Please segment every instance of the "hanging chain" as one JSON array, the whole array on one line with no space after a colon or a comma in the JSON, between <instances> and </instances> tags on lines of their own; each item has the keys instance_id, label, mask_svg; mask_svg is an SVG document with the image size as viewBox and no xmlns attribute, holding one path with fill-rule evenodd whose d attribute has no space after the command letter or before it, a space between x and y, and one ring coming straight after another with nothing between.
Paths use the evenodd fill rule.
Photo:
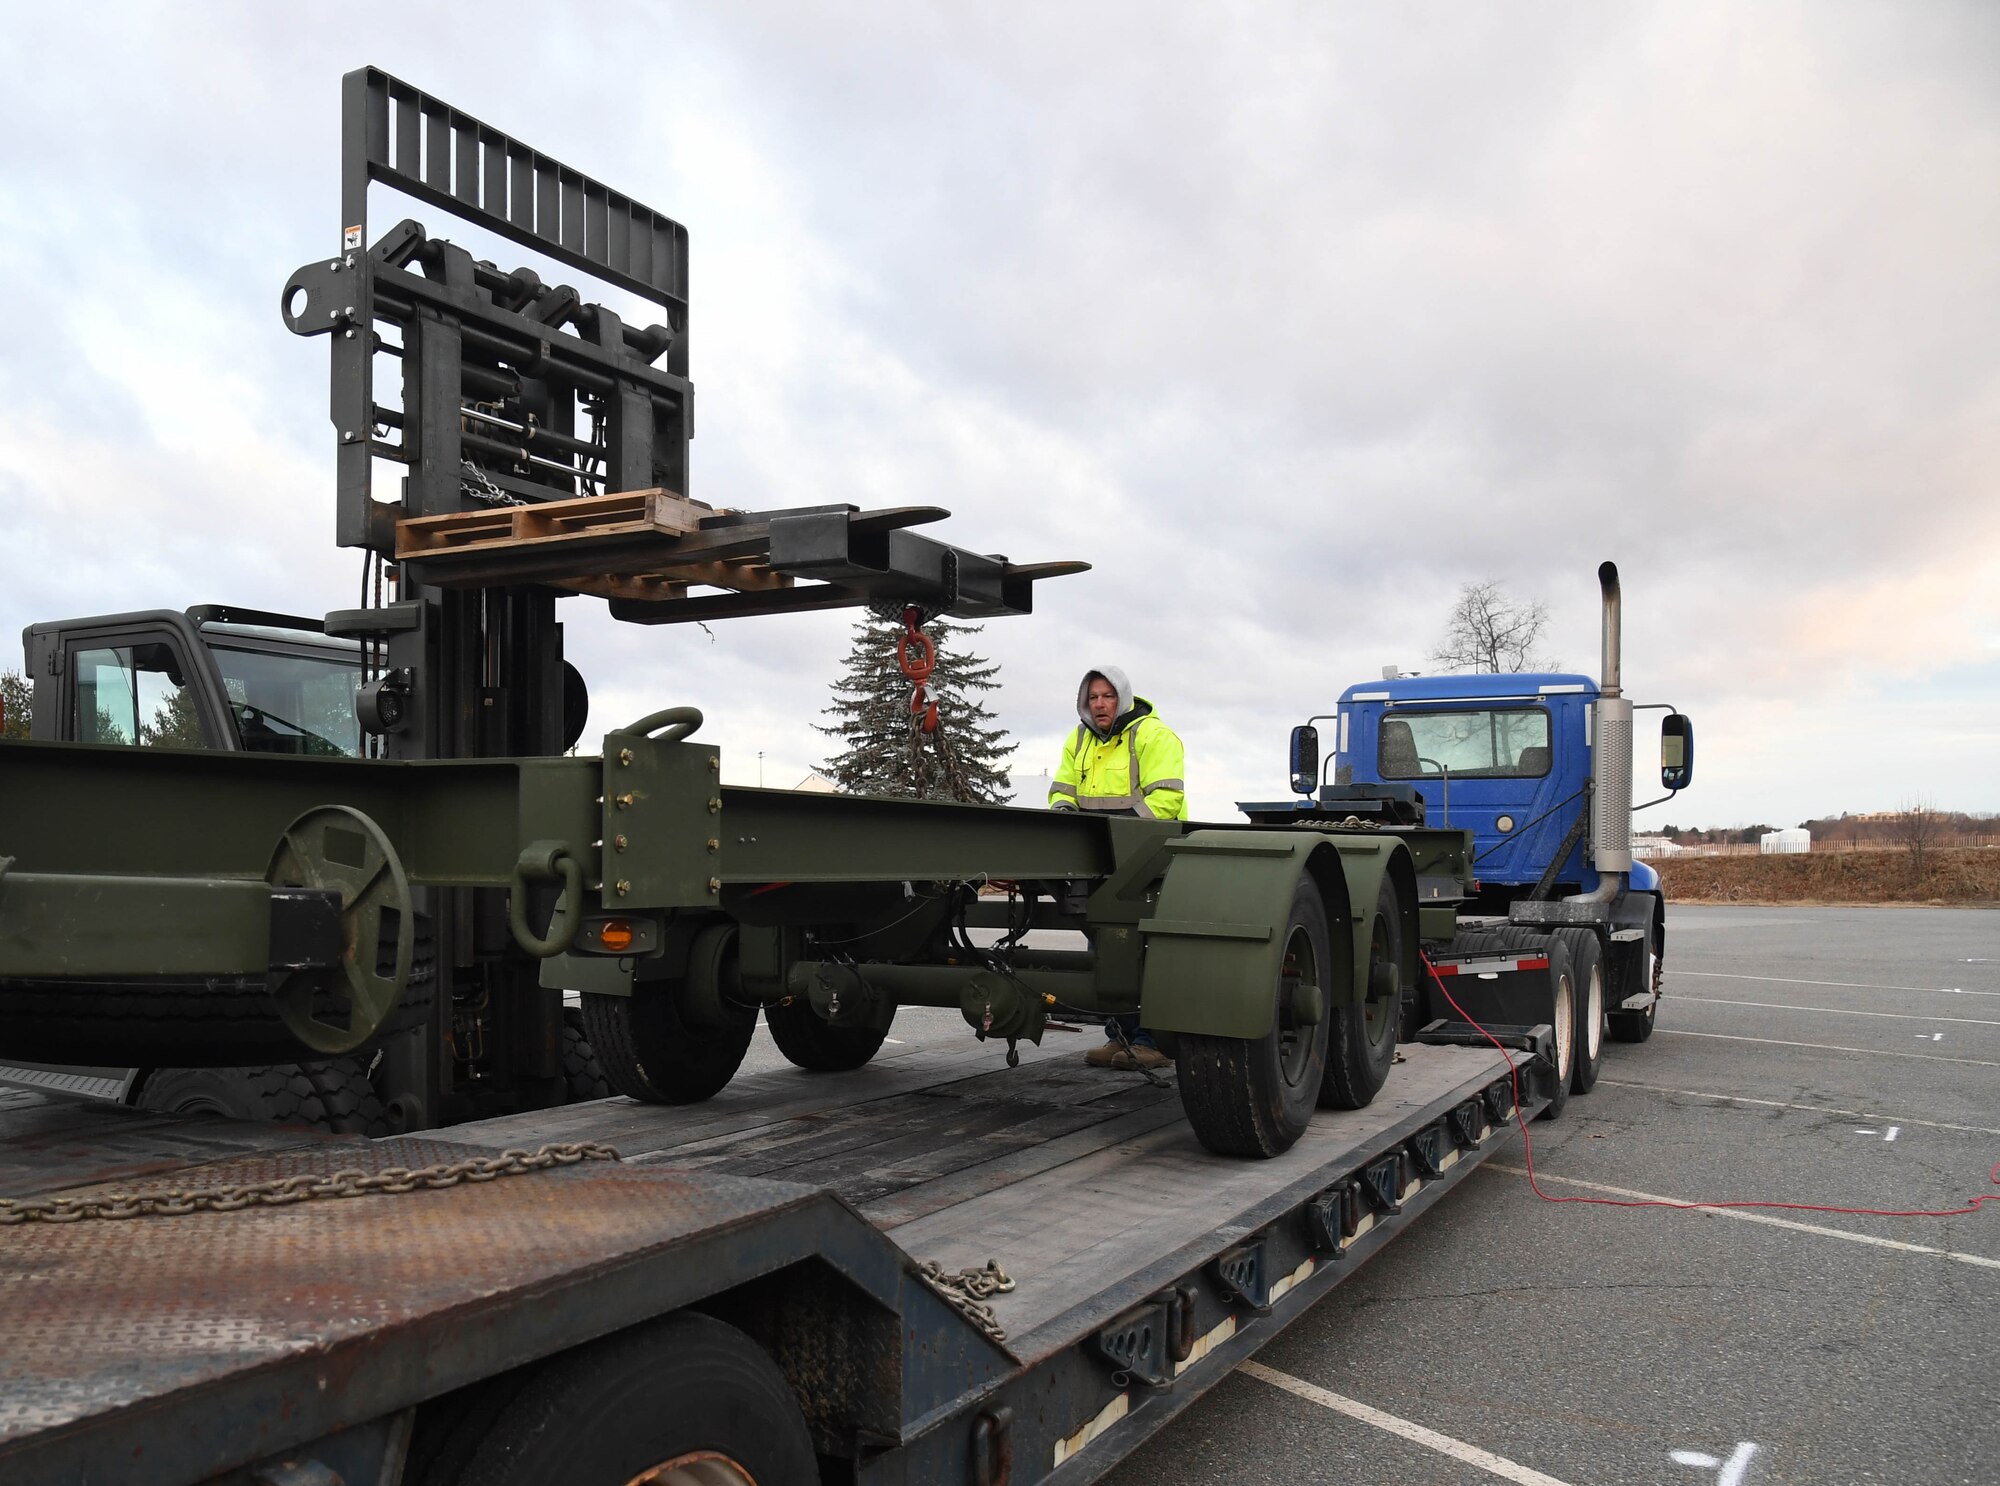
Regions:
<instances>
[{"instance_id":1,"label":"hanging chain","mask_svg":"<svg viewBox=\"0 0 2000 1486\"><path fill-rule=\"evenodd\" d=\"M620 1160L620 1154L610 1146L589 1142L548 1144L531 1152L520 1148L421 1168L389 1167L373 1173L347 1168L327 1175L306 1174L262 1182L200 1189L138 1193L114 1192L98 1197L47 1197L0 1201L0 1227L32 1222L55 1223L236 1211L253 1206L285 1206L318 1199L441 1189L596 1160Z\"/></svg>"},{"instance_id":2,"label":"hanging chain","mask_svg":"<svg viewBox=\"0 0 2000 1486\"><path fill-rule=\"evenodd\" d=\"M915 604L904 607L901 616L904 631L898 636L896 650L899 667L905 677L914 683L909 708L913 724L926 733L936 732L938 725L938 709L935 702L928 701L926 684L936 667L936 645L923 631L924 614Z\"/></svg>"},{"instance_id":3,"label":"hanging chain","mask_svg":"<svg viewBox=\"0 0 2000 1486\"><path fill-rule=\"evenodd\" d=\"M947 1273L937 1261L925 1261L918 1266L917 1275L983 1334L997 1344L1004 1343L1007 1335L988 1300L992 1295L1014 1290L1017 1283L990 1259L984 1267Z\"/></svg>"}]
</instances>

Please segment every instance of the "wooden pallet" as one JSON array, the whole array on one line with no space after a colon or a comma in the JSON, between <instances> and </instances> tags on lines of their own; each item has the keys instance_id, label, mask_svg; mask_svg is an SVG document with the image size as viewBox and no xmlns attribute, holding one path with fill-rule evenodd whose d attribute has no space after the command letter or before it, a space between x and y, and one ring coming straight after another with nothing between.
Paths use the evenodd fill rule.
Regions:
<instances>
[{"instance_id":1,"label":"wooden pallet","mask_svg":"<svg viewBox=\"0 0 2000 1486\"><path fill-rule=\"evenodd\" d=\"M428 582L442 586L480 586L512 580L534 582L614 599L662 600L683 598L690 586L706 586L746 593L791 588L794 581L753 558L723 557L688 539L701 531L703 519L729 514L661 488L399 520L395 556Z\"/></svg>"}]
</instances>

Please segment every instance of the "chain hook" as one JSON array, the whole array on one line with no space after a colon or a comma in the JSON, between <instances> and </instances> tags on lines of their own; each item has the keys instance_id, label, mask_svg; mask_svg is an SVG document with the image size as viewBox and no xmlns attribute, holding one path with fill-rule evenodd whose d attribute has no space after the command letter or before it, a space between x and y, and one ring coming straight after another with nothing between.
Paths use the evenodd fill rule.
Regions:
<instances>
[{"instance_id":1,"label":"chain hook","mask_svg":"<svg viewBox=\"0 0 2000 1486\"><path fill-rule=\"evenodd\" d=\"M897 660L903 675L914 683L909 710L914 721L926 733L936 732L938 725L937 703L927 700L926 684L936 667L936 646L921 628L922 613L915 605L905 607L902 613L903 629L897 640Z\"/></svg>"}]
</instances>

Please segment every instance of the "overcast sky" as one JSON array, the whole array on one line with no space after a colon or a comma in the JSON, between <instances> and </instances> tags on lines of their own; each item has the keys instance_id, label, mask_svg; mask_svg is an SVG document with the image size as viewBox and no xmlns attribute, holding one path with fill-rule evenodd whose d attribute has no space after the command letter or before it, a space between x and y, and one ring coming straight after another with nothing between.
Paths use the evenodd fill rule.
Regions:
<instances>
[{"instance_id":1,"label":"overcast sky","mask_svg":"<svg viewBox=\"0 0 2000 1486\"><path fill-rule=\"evenodd\" d=\"M287 335L277 305L289 272L337 244L339 75L376 64L675 217L691 230L695 497L730 506L943 504L956 514L935 535L1021 560L1086 558L1096 570L1041 587L1034 616L990 623L979 644L1002 665L998 710L1031 773L1054 762L1085 663L1118 662L1186 740L1195 815L1283 792L1286 728L1389 663L1422 671L1459 584L1488 578L1551 609L1550 650L1575 669L1598 668L1596 563L1611 556L1625 575L1627 692L1692 713L1701 743L1695 787L1641 823L1778 823L1927 799L1946 809L2000 810L2000 8L1990 3L1069 5L31 6L3 0L9 84L0 98L0 267L11 311L0 353L0 636L41 618L208 601L316 613L356 601L359 554L335 548L325 342ZM637 629L581 597L562 604L570 652L594 687L593 732L670 703L703 707L732 782L791 784L827 755L815 723L848 642L841 615Z\"/></svg>"}]
</instances>

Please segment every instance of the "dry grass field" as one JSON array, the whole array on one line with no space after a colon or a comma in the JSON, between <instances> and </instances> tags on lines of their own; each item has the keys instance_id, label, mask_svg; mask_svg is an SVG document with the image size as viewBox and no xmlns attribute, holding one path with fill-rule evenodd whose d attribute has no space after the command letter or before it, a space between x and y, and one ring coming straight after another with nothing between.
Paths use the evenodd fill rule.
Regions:
<instances>
[{"instance_id":1,"label":"dry grass field","mask_svg":"<svg viewBox=\"0 0 2000 1486\"><path fill-rule=\"evenodd\" d=\"M1921 875L1914 874L1911 856L1904 850L1830 850L1791 855L1740 855L1685 857L1652 861L1671 901L1698 903L1786 904L1910 904L2000 907L2000 848L1952 847L1927 850Z\"/></svg>"}]
</instances>

